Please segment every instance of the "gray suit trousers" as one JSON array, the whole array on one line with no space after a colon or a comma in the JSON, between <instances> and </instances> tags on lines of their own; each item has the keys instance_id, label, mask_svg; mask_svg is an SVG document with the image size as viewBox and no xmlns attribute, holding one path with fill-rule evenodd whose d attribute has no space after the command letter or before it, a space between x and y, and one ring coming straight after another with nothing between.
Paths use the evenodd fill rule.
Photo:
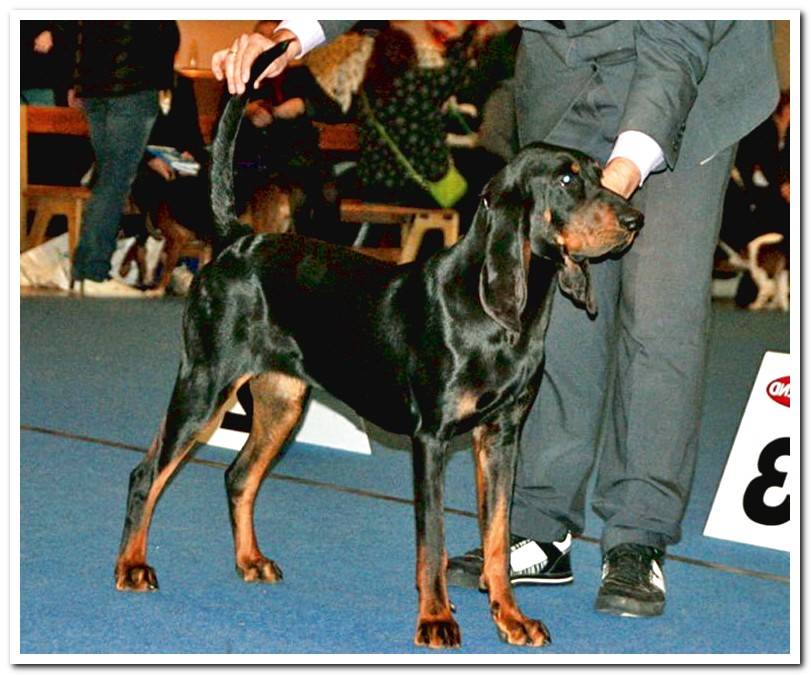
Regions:
<instances>
[{"instance_id":1,"label":"gray suit trousers","mask_svg":"<svg viewBox=\"0 0 811 675\"><path fill-rule=\"evenodd\" d=\"M597 469L593 508L604 521L603 551L621 543L638 543L663 548L678 541L695 465L709 321L711 269L720 225L723 197L734 155L732 146L700 165L677 164L674 170L651 175L632 200L646 214L645 226L628 252L618 260L607 260L590 266L599 315L594 320L559 292L555 299L546 344L546 362L540 392L524 429L512 509L511 532L543 541L561 539L566 530L583 532L586 491L593 467ZM538 140L578 149L606 161L621 112L616 100L625 100L620 85L611 81L611 72L601 73L555 127L542 138L533 136L533 124L518 113L521 144Z\"/></svg>"}]
</instances>

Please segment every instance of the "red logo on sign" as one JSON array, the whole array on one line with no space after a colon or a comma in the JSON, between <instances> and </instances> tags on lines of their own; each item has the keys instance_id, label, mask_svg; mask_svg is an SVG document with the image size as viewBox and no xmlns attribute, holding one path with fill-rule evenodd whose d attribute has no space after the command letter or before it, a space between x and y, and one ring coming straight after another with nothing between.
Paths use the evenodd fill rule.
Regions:
<instances>
[{"instance_id":1,"label":"red logo on sign","mask_svg":"<svg viewBox=\"0 0 811 675\"><path fill-rule=\"evenodd\" d=\"M787 407L790 407L790 376L784 376L774 380L767 385L767 393L771 399L778 403Z\"/></svg>"}]
</instances>

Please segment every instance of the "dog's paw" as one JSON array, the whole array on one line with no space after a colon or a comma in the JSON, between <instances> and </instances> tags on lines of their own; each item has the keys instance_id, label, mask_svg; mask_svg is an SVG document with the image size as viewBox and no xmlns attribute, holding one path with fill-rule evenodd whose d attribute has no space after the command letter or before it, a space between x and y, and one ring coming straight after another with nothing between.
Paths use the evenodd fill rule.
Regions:
<instances>
[{"instance_id":1,"label":"dog's paw","mask_svg":"<svg viewBox=\"0 0 811 675\"><path fill-rule=\"evenodd\" d=\"M115 573L116 585L116 589L122 591L131 591L140 592L153 591L159 588L154 569L144 564L139 565L123 566L118 566Z\"/></svg>"},{"instance_id":2,"label":"dog's paw","mask_svg":"<svg viewBox=\"0 0 811 675\"><path fill-rule=\"evenodd\" d=\"M144 292L144 295L146 298L155 299L163 298L165 296L166 292L165 288L159 287L149 289Z\"/></svg>"},{"instance_id":3,"label":"dog's paw","mask_svg":"<svg viewBox=\"0 0 811 675\"><path fill-rule=\"evenodd\" d=\"M434 648L457 648L461 646L461 637L458 625L453 618L428 618L424 619L420 618L418 621L414 641L416 645Z\"/></svg>"},{"instance_id":4,"label":"dog's paw","mask_svg":"<svg viewBox=\"0 0 811 675\"><path fill-rule=\"evenodd\" d=\"M526 617L519 612L515 613L501 613L495 612L493 617L499 636L503 641L513 645L541 647L551 643L551 638L548 630L542 622Z\"/></svg>"},{"instance_id":5,"label":"dog's paw","mask_svg":"<svg viewBox=\"0 0 811 675\"><path fill-rule=\"evenodd\" d=\"M237 572L245 582L254 582L275 583L283 579L283 574L281 568L272 560L263 557L257 560L239 564L237 564Z\"/></svg>"}]
</instances>

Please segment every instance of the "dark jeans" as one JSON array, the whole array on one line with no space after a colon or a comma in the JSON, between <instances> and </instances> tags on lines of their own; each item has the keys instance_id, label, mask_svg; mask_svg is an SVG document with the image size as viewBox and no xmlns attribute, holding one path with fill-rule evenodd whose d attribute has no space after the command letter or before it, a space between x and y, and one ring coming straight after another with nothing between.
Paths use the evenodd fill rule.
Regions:
<instances>
[{"instance_id":1,"label":"dark jeans","mask_svg":"<svg viewBox=\"0 0 811 675\"><path fill-rule=\"evenodd\" d=\"M74 254L73 267L73 280L88 279L98 281L107 280L110 268L110 259L115 249L122 209L134 178L158 110L157 91L149 90L129 95L105 98L85 98L82 102L90 129L91 140L96 158L96 180L84 214L79 244Z\"/></svg>"}]
</instances>

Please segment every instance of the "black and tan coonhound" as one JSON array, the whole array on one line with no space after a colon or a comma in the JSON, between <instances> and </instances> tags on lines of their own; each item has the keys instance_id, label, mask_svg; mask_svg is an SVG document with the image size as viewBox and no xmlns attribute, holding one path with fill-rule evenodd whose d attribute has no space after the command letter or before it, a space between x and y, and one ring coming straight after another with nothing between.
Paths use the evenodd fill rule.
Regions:
<instances>
[{"instance_id":1,"label":"black and tan coonhound","mask_svg":"<svg viewBox=\"0 0 811 675\"><path fill-rule=\"evenodd\" d=\"M145 458L131 473L125 526L115 572L117 589L141 591L157 589L156 575L146 562L148 528L160 493L200 439L217 425L236 389L248 381L255 402L250 437L225 474L238 573L247 581L277 582L282 571L259 550L253 524L254 502L262 480L300 419L311 386L323 387L383 429L412 436L417 553L416 567L419 607L415 643L432 647L458 647L461 633L452 615L446 587L443 512L443 475L449 439L472 429L484 564L480 586L488 591L492 616L501 637L511 644L541 646L550 640L544 624L526 617L516 606L508 576L510 498L521 429L538 389L544 354L544 337L557 284L589 313L596 311L589 286L589 259L623 251L643 222L642 215L619 197L601 187L599 165L581 153L541 144L528 146L486 185L472 228L460 242L425 261L394 267L345 248L293 235L245 235L234 218L230 156L244 103L234 96L221 123L215 145L213 203L224 245L237 236L195 279L184 311L182 359L166 416Z\"/></svg>"}]
</instances>

